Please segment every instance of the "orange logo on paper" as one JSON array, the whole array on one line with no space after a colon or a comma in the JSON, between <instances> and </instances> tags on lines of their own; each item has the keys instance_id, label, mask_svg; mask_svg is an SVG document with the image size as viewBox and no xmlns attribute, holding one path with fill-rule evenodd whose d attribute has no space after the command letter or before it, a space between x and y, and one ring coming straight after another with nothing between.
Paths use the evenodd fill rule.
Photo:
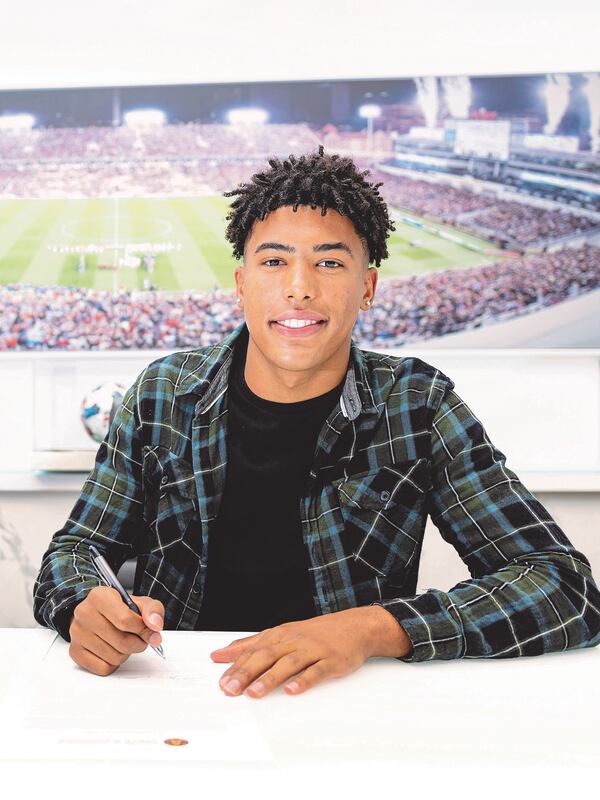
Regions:
<instances>
[{"instance_id":1,"label":"orange logo on paper","mask_svg":"<svg viewBox=\"0 0 600 800\"><path fill-rule=\"evenodd\" d=\"M188 741L184 739L180 738L171 738L164 740L164 743L168 745L175 746L180 747L178 746L183 746L188 744Z\"/></svg>"}]
</instances>

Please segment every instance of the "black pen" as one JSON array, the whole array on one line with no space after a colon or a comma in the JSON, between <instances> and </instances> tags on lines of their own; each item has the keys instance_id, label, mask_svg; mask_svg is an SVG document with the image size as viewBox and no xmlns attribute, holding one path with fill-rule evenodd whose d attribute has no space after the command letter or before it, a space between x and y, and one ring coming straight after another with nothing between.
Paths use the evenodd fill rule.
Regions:
<instances>
[{"instance_id":1,"label":"black pen","mask_svg":"<svg viewBox=\"0 0 600 800\"><path fill-rule=\"evenodd\" d=\"M129 595L116 576L109 565L106 560L94 546L90 544L89 548L94 566L102 579L111 587L117 590L123 600L132 611L142 616L141 611ZM164 660L165 656L161 644L157 647L150 645Z\"/></svg>"}]
</instances>

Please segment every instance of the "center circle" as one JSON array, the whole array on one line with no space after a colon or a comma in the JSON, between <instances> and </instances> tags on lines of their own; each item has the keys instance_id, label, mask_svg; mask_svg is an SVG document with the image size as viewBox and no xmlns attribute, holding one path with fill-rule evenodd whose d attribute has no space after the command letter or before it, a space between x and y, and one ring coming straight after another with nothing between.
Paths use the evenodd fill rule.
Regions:
<instances>
[{"instance_id":1,"label":"center circle","mask_svg":"<svg viewBox=\"0 0 600 800\"><path fill-rule=\"evenodd\" d=\"M136 215L126 214L127 220L142 220L148 224L149 234L122 235L96 236L88 232L78 234L77 226L87 225L90 220L79 219L68 222L61 226L61 231L64 236L82 243L90 243L108 245L124 242L129 244L142 243L150 240L163 239L173 232L173 224L167 220L156 217L149 217L142 215ZM109 217L93 217L99 227L104 227L104 222ZM113 218L109 218L112 223Z\"/></svg>"}]
</instances>

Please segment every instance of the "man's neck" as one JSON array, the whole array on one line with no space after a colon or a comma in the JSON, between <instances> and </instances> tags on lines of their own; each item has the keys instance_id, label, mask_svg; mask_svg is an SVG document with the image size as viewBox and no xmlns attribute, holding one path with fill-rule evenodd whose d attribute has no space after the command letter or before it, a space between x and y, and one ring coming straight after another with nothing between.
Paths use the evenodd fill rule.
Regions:
<instances>
[{"instance_id":1,"label":"man's neck","mask_svg":"<svg viewBox=\"0 0 600 800\"><path fill-rule=\"evenodd\" d=\"M252 392L261 398L275 402L289 403L298 402L322 395L338 386L345 377L348 367L350 348L349 344L345 358L337 358L335 362L320 366L318 370L297 371L281 369L267 360L249 337L244 374L246 383Z\"/></svg>"}]
</instances>

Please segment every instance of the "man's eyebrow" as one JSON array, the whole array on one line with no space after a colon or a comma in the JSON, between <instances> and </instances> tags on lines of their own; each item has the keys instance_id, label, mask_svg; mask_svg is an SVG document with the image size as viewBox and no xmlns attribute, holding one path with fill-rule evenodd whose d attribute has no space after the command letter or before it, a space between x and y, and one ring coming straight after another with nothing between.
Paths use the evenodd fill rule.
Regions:
<instances>
[{"instance_id":1,"label":"man's eyebrow","mask_svg":"<svg viewBox=\"0 0 600 800\"><path fill-rule=\"evenodd\" d=\"M340 249L348 252L351 257L354 257L351 248L346 244L342 242L337 242L335 243L325 243L314 246L313 249L314 252L319 252L333 250L338 250Z\"/></svg>"},{"instance_id":2,"label":"man's eyebrow","mask_svg":"<svg viewBox=\"0 0 600 800\"><path fill-rule=\"evenodd\" d=\"M333 250L343 250L349 253L352 258L353 254L351 248L346 244L342 242L336 242L334 243L323 243L313 246L313 252L321 252ZM274 242L266 242L259 245L254 252L256 254L262 250L269 249L282 250L291 253L296 253L296 248L290 245Z\"/></svg>"},{"instance_id":3,"label":"man's eyebrow","mask_svg":"<svg viewBox=\"0 0 600 800\"><path fill-rule=\"evenodd\" d=\"M296 252L296 248L292 246L279 243L275 242L264 242L258 246L254 252L255 254L263 250L268 249L272 249L281 250L292 253Z\"/></svg>"}]
</instances>

